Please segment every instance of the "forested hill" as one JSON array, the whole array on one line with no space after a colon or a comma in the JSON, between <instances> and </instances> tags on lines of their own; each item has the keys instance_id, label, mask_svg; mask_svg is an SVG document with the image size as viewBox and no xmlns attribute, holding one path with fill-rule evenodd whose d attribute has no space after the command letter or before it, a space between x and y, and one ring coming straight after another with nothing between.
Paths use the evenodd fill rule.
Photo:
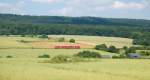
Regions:
<instances>
[{"instance_id":1,"label":"forested hill","mask_svg":"<svg viewBox=\"0 0 150 80\"><path fill-rule=\"evenodd\" d=\"M25 16L21 15L7 14L0 14L0 22L10 22L25 23L33 23L38 24L36 23L40 24L38 23L43 24L93 24L100 25L98 24L103 25L116 25L131 26L150 26L150 20L134 19L123 19L119 18L121 19L113 18L108 18L92 17L72 17L56 16L35 16L23 15Z\"/></svg>"},{"instance_id":2,"label":"forested hill","mask_svg":"<svg viewBox=\"0 0 150 80\"><path fill-rule=\"evenodd\" d=\"M38 35L45 34L49 35L51 34L55 34L60 35L58 34L73 35L87 35L106 36L110 36L121 37L132 38L134 39L133 43L135 44L146 45L150 45L150 20L134 19L122 19L108 18L90 17L72 17L54 16L30 16L24 15L26 16L7 14L0 14L0 35Z\"/></svg>"}]
</instances>

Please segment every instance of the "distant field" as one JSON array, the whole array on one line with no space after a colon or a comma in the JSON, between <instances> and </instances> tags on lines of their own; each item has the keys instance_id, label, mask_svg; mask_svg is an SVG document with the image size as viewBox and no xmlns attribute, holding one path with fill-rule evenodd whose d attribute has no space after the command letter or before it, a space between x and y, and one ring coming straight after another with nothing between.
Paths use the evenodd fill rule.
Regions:
<instances>
[{"instance_id":1,"label":"distant field","mask_svg":"<svg viewBox=\"0 0 150 80\"><path fill-rule=\"evenodd\" d=\"M9 59L1 58L0 61L0 80L150 80L150 75L149 77L150 71L150 60L143 60L141 59L137 60L119 59L100 60L95 62L88 62L72 63L60 64L42 63L38 63L37 64L38 60L32 59Z\"/></svg>"},{"instance_id":2,"label":"distant field","mask_svg":"<svg viewBox=\"0 0 150 80\"><path fill-rule=\"evenodd\" d=\"M132 39L124 38L114 37L110 37L96 36L89 36L75 35L49 35L49 37L64 37L69 40L69 39L73 38L73 39L77 40L78 43L83 44L95 45L98 44L104 44L109 45L107 46L113 45L119 48L125 46L132 46L132 42L133 40Z\"/></svg>"},{"instance_id":3,"label":"distant field","mask_svg":"<svg viewBox=\"0 0 150 80\"><path fill-rule=\"evenodd\" d=\"M116 53L111 53L103 51L99 51L91 49L0 49L0 55L3 59L4 58L9 55L10 55L16 58L37 58L39 55L48 54L52 57L56 56L57 55L71 55L79 53L78 52L86 50L98 52L101 54L114 54Z\"/></svg>"},{"instance_id":4,"label":"distant field","mask_svg":"<svg viewBox=\"0 0 150 80\"><path fill-rule=\"evenodd\" d=\"M1 36L0 39L0 48L54 48L54 46L59 45L63 45L72 44L68 42L67 41L72 38L76 40L76 43L74 44L82 46L80 47L82 48L94 48L95 45L100 44L104 44L109 45L107 46L113 45L119 48L123 47L124 46L132 46L132 39L124 38L112 37L108 37L92 36L86 36L70 35L50 35L48 36L52 39L47 40L47 39L34 38L28 37L14 37L16 36L7 37ZM66 40L66 42L59 42L52 40L56 38L61 38L59 37L64 37ZM20 42L21 40L28 41L29 41L28 43L24 43Z\"/></svg>"}]
</instances>

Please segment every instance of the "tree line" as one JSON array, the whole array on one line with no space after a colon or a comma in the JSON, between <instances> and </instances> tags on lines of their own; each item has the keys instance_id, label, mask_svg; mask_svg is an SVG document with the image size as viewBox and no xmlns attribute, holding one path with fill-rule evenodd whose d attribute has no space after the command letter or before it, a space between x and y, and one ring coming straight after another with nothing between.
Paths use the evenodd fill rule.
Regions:
<instances>
[{"instance_id":1,"label":"tree line","mask_svg":"<svg viewBox=\"0 0 150 80\"><path fill-rule=\"evenodd\" d=\"M53 34L60 35L58 34L73 35L87 35L104 36L119 37L132 38L134 39L133 43L137 45L141 45L150 46L150 21L148 20L140 20L120 19L116 19L89 17L78 17L74 18L68 17L59 17L55 16L51 17L41 16L26 16L12 15L6 14L8 15L0 14L0 35L41 35L43 34L48 35Z\"/></svg>"}]
</instances>

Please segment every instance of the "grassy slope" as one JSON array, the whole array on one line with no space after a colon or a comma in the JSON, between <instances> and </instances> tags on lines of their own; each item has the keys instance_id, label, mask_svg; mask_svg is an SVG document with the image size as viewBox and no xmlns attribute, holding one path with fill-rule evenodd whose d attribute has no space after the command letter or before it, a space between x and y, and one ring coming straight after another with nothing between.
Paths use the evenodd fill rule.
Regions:
<instances>
[{"instance_id":1,"label":"grassy slope","mask_svg":"<svg viewBox=\"0 0 150 80\"><path fill-rule=\"evenodd\" d=\"M52 57L58 55L72 55L84 50L87 50L94 51L98 52L102 54L113 54L108 52L103 51L99 51L91 49L0 49L0 56L4 58L5 57L9 55L10 55L16 58L37 58L39 55L48 54Z\"/></svg>"},{"instance_id":2,"label":"grassy slope","mask_svg":"<svg viewBox=\"0 0 150 80\"><path fill-rule=\"evenodd\" d=\"M101 60L97 62L78 63L57 64L43 63L36 63L32 61L26 60L7 59L0 59L0 80L150 80L150 75L149 77L150 71L150 61L148 60L130 60L126 59L118 60L112 59L114 60Z\"/></svg>"},{"instance_id":3,"label":"grassy slope","mask_svg":"<svg viewBox=\"0 0 150 80\"><path fill-rule=\"evenodd\" d=\"M46 54L50 54L51 57L62 54L65 55L72 55L79 52L79 51L86 50L88 49L0 49L0 56L3 58L0 58L0 80L101 80L99 79L106 80L150 80L149 73L150 75L150 61L148 60L141 60L143 59L137 60L131 60L125 59L119 60L111 59L107 60L107 59L95 61L96 62L72 63L60 64L42 63L38 63L39 61L48 60L50 59L42 59L36 58L40 55ZM65 36L69 41L69 38L75 38L79 43L88 42L88 44L100 43L105 42L109 44L120 44L118 47L122 44L131 45L131 39L117 38L100 37L94 36L95 37L89 36ZM39 40L41 39L36 38L32 38L12 37L0 37L0 46L1 48L6 47L27 47L31 48L32 44L27 44L16 42L16 40L23 40L21 39L32 41ZM15 58L4 58L8 55L11 55ZM108 52L98 51L102 54L104 54ZM92 50L93 52L92 48L87 50Z\"/></svg>"}]
</instances>

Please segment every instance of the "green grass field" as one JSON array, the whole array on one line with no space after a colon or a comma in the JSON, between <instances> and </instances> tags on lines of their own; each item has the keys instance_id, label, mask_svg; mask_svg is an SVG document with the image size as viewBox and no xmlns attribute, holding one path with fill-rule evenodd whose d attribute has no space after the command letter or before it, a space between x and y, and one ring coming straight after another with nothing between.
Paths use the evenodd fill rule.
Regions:
<instances>
[{"instance_id":1,"label":"green grass field","mask_svg":"<svg viewBox=\"0 0 150 80\"><path fill-rule=\"evenodd\" d=\"M99 51L91 49L0 49L0 55L3 59L4 58L9 55L13 56L15 58L37 58L39 55L48 54L52 57L59 55L70 55L77 54L79 52L86 50L98 52L101 54L114 54L116 53L111 53L103 51Z\"/></svg>"},{"instance_id":2,"label":"green grass field","mask_svg":"<svg viewBox=\"0 0 150 80\"><path fill-rule=\"evenodd\" d=\"M38 60L36 59L7 59L1 58L0 61L0 80L150 80L150 75L149 77L150 71L150 60L144 60L140 59L136 60L122 59L104 59L93 62L89 62L69 63L58 64L46 63L37 63Z\"/></svg>"},{"instance_id":3,"label":"green grass field","mask_svg":"<svg viewBox=\"0 0 150 80\"><path fill-rule=\"evenodd\" d=\"M74 54L76 54L81 51L88 50L98 52L101 54L109 54L113 55L116 53L111 53L103 51L99 51L92 49L96 44L100 44L113 45L119 48L125 46L132 46L132 39L123 38L107 37L89 36L63 35L50 35L51 38L64 37L67 41L72 38L74 38L78 44L82 45L82 49L51 49L54 45L59 44L71 44L67 42L56 42L52 40L42 39L38 38L24 37L19 37L15 36L7 37L1 36L0 39L0 80L150 80L150 60L146 59L97 59L93 61L85 62L60 63L59 64L49 63L40 63L46 60L46 61L51 59L50 58L44 59L46 58L39 58L37 57L44 54L48 54L52 57L51 58L58 55L66 55L70 56ZM20 40L30 41L30 43L21 43ZM11 56L14 58L6 58L6 56ZM32 49L35 48L37 49Z\"/></svg>"}]
</instances>

